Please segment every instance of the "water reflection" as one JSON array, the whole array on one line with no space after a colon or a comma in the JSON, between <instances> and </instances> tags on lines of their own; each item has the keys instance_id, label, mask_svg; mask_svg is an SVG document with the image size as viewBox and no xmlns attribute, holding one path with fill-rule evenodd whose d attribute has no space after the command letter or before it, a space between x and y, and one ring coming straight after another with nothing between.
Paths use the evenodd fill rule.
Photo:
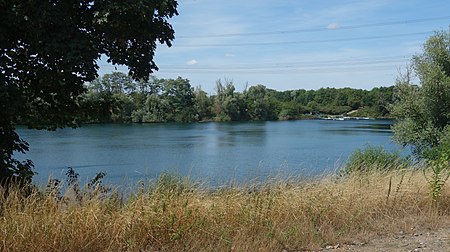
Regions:
<instances>
[{"instance_id":1,"label":"water reflection","mask_svg":"<svg viewBox=\"0 0 450 252\"><path fill-rule=\"evenodd\" d=\"M291 174L315 174L336 169L336 162L344 161L352 151L367 144L382 145L389 149L398 148L390 142L390 121L332 121L310 120L308 121L220 123L164 124L100 125L87 125L78 129L66 129L53 132L19 129L19 134L30 143L30 151L25 158L33 159L39 174L36 178L44 183L52 172L55 176L64 175L60 172L69 166L76 168L82 178L93 177L98 172L103 171L107 173L106 181L119 184L125 178L135 181L141 179L151 179L156 177L162 172L167 171L209 182L246 181L278 173Z\"/></svg>"},{"instance_id":2,"label":"water reflection","mask_svg":"<svg viewBox=\"0 0 450 252\"><path fill-rule=\"evenodd\" d=\"M215 124L215 128L218 132L217 137L217 142L218 146L228 146L232 147L242 143L249 144L263 144L266 138L266 134L267 130L266 126L266 122L257 122L237 123L232 123L225 123Z\"/></svg>"},{"instance_id":3,"label":"water reflection","mask_svg":"<svg viewBox=\"0 0 450 252\"><path fill-rule=\"evenodd\" d=\"M381 130L371 129L373 130L367 129L354 129L348 128L350 129L342 129L330 130L326 130L327 132L340 135L353 135L357 134L362 135L371 135L375 133L376 134L387 134L391 135L393 131L389 130Z\"/></svg>"},{"instance_id":4,"label":"water reflection","mask_svg":"<svg viewBox=\"0 0 450 252\"><path fill-rule=\"evenodd\" d=\"M367 124L355 126L352 128L360 129L381 130L387 130L391 131L392 123L379 123L377 124Z\"/></svg>"},{"instance_id":5,"label":"water reflection","mask_svg":"<svg viewBox=\"0 0 450 252\"><path fill-rule=\"evenodd\" d=\"M387 120L380 121L379 119L374 121L370 121L370 123L364 122L360 123L356 123L353 121L341 121L335 122L336 124L340 123L342 124L335 127L330 127L324 130L328 132L333 134L344 135L351 135L358 134L362 135L367 134L371 135L372 134L387 134L391 135L392 131L391 127L393 121Z\"/></svg>"}]
</instances>

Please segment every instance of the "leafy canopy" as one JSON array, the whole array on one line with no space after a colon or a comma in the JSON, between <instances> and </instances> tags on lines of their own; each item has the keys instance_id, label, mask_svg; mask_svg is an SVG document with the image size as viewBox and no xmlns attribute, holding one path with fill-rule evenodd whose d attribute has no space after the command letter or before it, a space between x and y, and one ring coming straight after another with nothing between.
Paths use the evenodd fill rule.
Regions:
<instances>
[{"instance_id":1,"label":"leafy canopy","mask_svg":"<svg viewBox=\"0 0 450 252\"><path fill-rule=\"evenodd\" d=\"M29 146L14 131L14 125L18 123L24 124L31 128L48 129L69 126L76 126L75 116L79 111L79 95L85 91L83 84L96 78L98 67L97 61L103 53L110 63L128 65L129 75L134 79L148 79L150 73L158 68L152 58L158 42L170 46L174 36L174 30L167 20L177 14L177 4L176 0L132 0L122 1L88 0L1 0L0 5L0 176L1 181L16 176L30 177L31 162L19 162L12 157L14 152L26 152Z\"/></svg>"},{"instance_id":2,"label":"leafy canopy","mask_svg":"<svg viewBox=\"0 0 450 252\"><path fill-rule=\"evenodd\" d=\"M405 146L411 146L416 155L423 157L432 149L438 146L449 138L450 126L450 32L438 32L426 41L423 47L423 53L414 56L412 62L412 68L399 78L397 81L394 94L396 102L392 108L392 113L398 118L398 122L393 126L394 134L394 140ZM419 80L419 85L415 85L411 82L414 76Z\"/></svg>"}]
</instances>

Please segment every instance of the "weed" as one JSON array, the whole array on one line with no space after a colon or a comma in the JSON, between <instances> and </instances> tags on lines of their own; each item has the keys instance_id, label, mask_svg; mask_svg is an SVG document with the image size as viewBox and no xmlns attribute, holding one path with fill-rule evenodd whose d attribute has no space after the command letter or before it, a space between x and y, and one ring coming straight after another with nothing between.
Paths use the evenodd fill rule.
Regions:
<instances>
[{"instance_id":1,"label":"weed","mask_svg":"<svg viewBox=\"0 0 450 252\"><path fill-rule=\"evenodd\" d=\"M446 158L441 158L437 160L429 160L428 163L429 167L431 170L431 174L429 177L427 174L427 170L423 170L423 173L426 179L429 186L430 196L431 196L432 204L437 204L438 198L441 196L443 188L450 176L449 163Z\"/></svg>"}]
</instances>

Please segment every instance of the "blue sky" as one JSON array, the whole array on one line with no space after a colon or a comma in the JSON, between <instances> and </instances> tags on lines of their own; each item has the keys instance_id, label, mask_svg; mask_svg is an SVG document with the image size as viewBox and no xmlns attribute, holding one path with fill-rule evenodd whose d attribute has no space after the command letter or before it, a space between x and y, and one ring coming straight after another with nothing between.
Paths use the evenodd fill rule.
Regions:
<instances>
[{"instance_id":1,"label":"blue sky","mask_svg":"<svg viewBox=\"0 0 450 252\"><path fill-rule=\"evenodd\" d=\"M322 87L347 87L369 89L374 87L394 85L399 69L406 67L413 54L420 53L423 42L437 30L448 30L450 23L450 0L369 0L365 1L347 0L317 0L313 1L293 0L180 0L178 10L180 15L170 20L174 28L176 38L171 49L161 44L156 51L155 61L161 70L153 74L159 78L175 78L179 76L189 79L192 86L200 86L210 94L214 94L214 85L218 78L233 80L237 90L242 91L246 85L262 84L277 90L308 89L318 89ZM116 71L114 67L107 65L104 59L100 63L100 74ZM126 71L125 67L116 67L120 71Z\"/></svg>"}]
</instances>

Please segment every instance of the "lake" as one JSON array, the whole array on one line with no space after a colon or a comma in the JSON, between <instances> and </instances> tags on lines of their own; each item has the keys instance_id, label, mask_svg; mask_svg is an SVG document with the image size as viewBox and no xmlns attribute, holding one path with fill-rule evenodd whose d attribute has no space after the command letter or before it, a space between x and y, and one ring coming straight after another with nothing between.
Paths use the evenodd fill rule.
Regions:
<instances>
[{"instance_id":1,"label":"lake","mask_svg":"<svg viewBox=\"0 0 450 252\"><path fill-rule=\"evenodd\" d=\"M320 120L300 120L296 121L251 122L218 123L214 122L183 124L118 124L88 125L75 129L64 129L51 132L18 128L19 135L30 143L30 151L24 156L33 160L38 174L34 179L37 183L44 184L50 175L57 178L63 178L68 166L73 167L80 175L83 182L92 177L98 172L102 171L108 173L104 182L122 185L155 178L162 172L168 172L190 177L213 185L231 181L246 182L277 175L312 176L324 173L335 172L354 150L368 144L384 146L387 150L396 150L400 148L390 141L392 134L390 127L392 120L350 120L342 121Z\"/></svg>"}]
</instances>

